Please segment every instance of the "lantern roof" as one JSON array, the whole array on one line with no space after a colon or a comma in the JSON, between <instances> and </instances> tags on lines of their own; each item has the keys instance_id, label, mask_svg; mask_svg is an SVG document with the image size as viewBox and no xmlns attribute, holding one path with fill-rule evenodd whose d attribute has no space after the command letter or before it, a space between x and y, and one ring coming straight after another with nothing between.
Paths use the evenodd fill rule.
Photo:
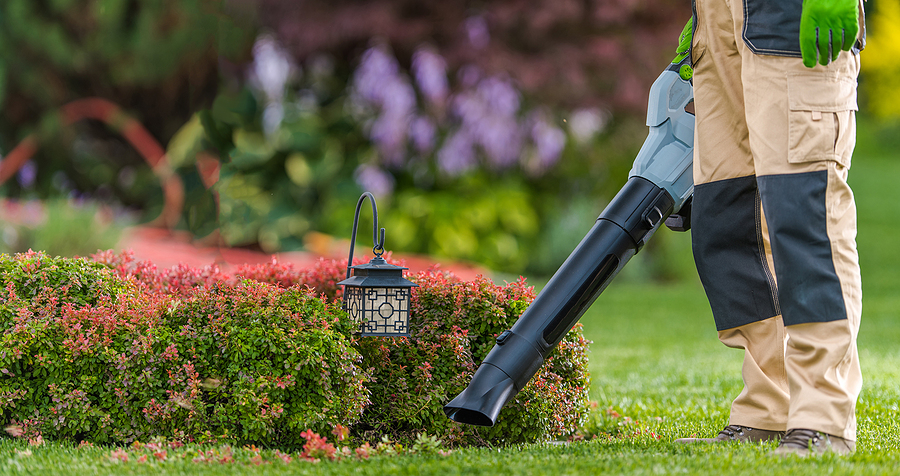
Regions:
<instances>
[{"instance_id":1,"label":"lantern roof","mask_svg":"<svg viewBox=\"0 0 900 476\"><path fill-rule=\"evenodd\" d=\"M408 280L403 277L403 270L409 269L388 263L382 257L378 256L368 263L357 265L351 267L354 271L354 275L336 284L341 285L363 287L418 287L418 285Z\"/></svg>"}]
</instances>

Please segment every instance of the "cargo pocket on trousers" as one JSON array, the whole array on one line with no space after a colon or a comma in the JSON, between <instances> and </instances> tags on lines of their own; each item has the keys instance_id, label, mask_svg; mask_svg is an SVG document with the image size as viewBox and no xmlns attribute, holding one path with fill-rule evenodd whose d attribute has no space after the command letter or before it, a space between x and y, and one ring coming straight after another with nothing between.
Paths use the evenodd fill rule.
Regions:
<instances>
[{"instance_id":1,"label":"cargo pocket on trousers","mask_svg":"<svg viewBox=\"0 0 900 476\"><path fill-rule=\"evenodd\" d=\"M827 160L835 161L846 167L850 166L852 151L855 140L855 118L854 111L858 110L856 90L856 83L853 79L842 78L835 74L809 73L788 74L789 124L789 147L788 162L799 163Z\"/></svg>"}]
</instances>

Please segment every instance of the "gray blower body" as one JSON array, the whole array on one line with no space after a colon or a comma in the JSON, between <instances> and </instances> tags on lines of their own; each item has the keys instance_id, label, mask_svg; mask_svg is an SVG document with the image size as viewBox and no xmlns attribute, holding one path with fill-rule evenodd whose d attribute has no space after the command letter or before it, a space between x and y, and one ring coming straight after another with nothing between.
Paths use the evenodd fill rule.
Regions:
<instances>
[{"instance_id":1,"label":"gray blower body","mask_svg":"<svg viewBox=\"0 0 900 476\"><path fill-rule=\"evenodd\" d=\"M693 188L692 165L694 117L684 109L694 99L691 83L681 78L678 72L682 63L670 65L651 86L647 120L650 131L635 161L628 181L603 211L591 229L515 324L497 337L495 345L476 371L468 387L444 407L445 414L455 422L493 427L503 406L519 392L540 368L546 355L556 346L625 265L664 222L672 228L683 230L689 228L689 211Z\"/></svg>"}]
</instances>

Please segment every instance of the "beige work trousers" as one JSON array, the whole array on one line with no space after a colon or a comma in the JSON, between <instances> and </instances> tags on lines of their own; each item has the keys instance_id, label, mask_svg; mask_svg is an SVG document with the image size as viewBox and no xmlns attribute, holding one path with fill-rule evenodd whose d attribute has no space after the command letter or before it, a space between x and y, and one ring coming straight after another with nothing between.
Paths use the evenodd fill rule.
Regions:
<instances>
[{"instance_id":1,"label":"beige work trousers","mask_svg":"<svg viewBox=\"0 0 900 476\"><path fill-rule=\"evenodd\" d=\"M856 208L847 180L855 139L856 83L860 55L845 51L830 65L806 68L798 57L753 54L742 39L743 0L697 0L693 51L696 124L694 158L695 202L694 213L694 246L699 271L713 306L720 340L727 346L745 350L742 372L744 388L731 407L730 424L770 430L812 429L851 440L856 440L855 405L862 383L856 343L861 313L861 284L856 246ZM731 183L750 183L755 197L755 235L749 245L758 247L750 253L760 267L758 289L747 289L738 274L721 270L743 264L721 258L738 241L727 239L726 224L729 216L727 190ZM818 254L802 255L806 221L819 224ZM756 304L734 304L718 295L753 292ZM807 263L828 282L829 286L813 286L805 281ZM698 211L697 198L713 189L723 193L710 197ZM724 250L698 259L708 249ZM808 198L811 189L818 190L815 201ZM729 316L731 312L751 317Z\"/></svg>"}]
</instances>

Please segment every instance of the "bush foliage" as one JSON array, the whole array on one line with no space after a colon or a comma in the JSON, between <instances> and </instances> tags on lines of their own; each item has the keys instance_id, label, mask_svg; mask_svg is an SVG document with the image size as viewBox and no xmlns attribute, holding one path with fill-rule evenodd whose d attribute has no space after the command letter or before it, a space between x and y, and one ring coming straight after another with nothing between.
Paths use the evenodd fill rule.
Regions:
<instances>
[{"instance_id":1,"label":"bush foliage","mask_svg":"<svg viewBox=\"0 0 900 476\"><path fill-rule=\"evenodd\" d=\"M0 409L4 421L20 426L25 435L99 442L128 442L157 436L198 441L221 439L299 447L305 439L299 434L308 429L325 432L338 423L355 423L367 401L366 374L360 366L360 354L349 344L347 324L334 304L328 304L302 288L285 289L248 281L229 282L208 280L179 294L160 293L130 277L117 274L92 261L51 258L37 252L2 258L4 293L0 316L4 331L0 345Z\"/></svg>"},{"instance_id":2,"label":"bush foliage","mask_svg":"<svg viewBox=\"0 0 900 476\"><path fill-rule=\"evenodd\" d=\"M432 269L409 277L420 286L413 289L410 320L411 336L407 338L365 338L356 342L373 379L368 385L371 403L365 410L357 430L407 439L424 430L456 444L491 442L534 442L571 433L583 420L587 412L589 377L587 373L587 344L580 324L568 333L527 386L502 411L496 427L480 429L454 424L443 415L442 406L463 390L501 332L510 328L535 297L533 290L523 278L501 287L482 277L470 282L462 282L451 274ZM342 279L345 268L338 261L321 259L312 269L300 269L281 263L246 266L238 270L237 275L282 286L308 285L328 296L340 296L341 290L336 283Z\"/></svg>"},{"instance_id":3,"label":"bush foliage","mask_svg":"<svg viewBox=\"0 0 900 476\"><path fill-rule=\"evenodd\" d=\"M411 441L424 432L454 444L532 442L571 433L584 417L587 401L586 342L576 326L532 381L502 413L497 427L482 429L454 424L443 415L442 406L465 387L496 335L511 325L535 296L523 279L501 287L484 278L467 283L435 270L412 276L420 285L414 293L410 338L362 338L352 335L353 326L335 298L344 268L335 262L322 260L312 269L301 270L279 263L244 267L232 277L214 267L161 270L146 262L136 262L127 254L100 253L91 260L54 258L34 252L0 257L3 290L0 315L0 419L25 436L123 443L160 436L185 441L224 441L290 448L302 448L309 430L322 434L339 425L350 428L356 437L370 441L384 436Z\"/></svg>"}]
</instances>

